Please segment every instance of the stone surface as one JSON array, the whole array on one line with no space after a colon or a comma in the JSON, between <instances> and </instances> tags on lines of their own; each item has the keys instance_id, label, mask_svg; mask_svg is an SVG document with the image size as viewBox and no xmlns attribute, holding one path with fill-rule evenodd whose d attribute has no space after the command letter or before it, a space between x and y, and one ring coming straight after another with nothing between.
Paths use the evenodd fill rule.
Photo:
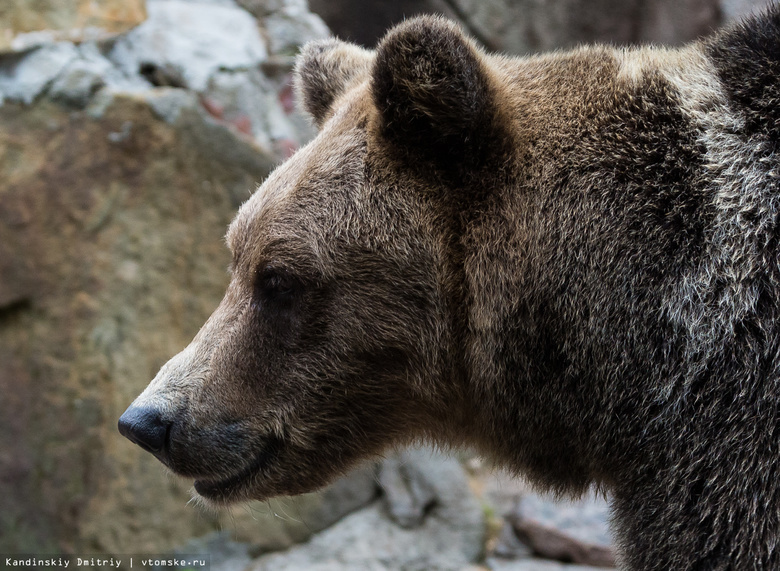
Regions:
<instances>
[{"instance_id":1,"label":"stone surface","mask_svg":"<svg viewBox=\"0 0 780 571\"><path fill-rule=\"evenodd\" d=\"M419 13L438 13L460 21L468 32L490 49L523 55L529 53L576 46L580 43L599 41L621 44L647 42L680 44L706 34L726 22L765 4L767 0L561 0L543 2L535 0L400 0L393 2L354 0L309 0L312 10L323 17L328 26L339 36L372 47L391 25Z\"/></svg>"},{"instance_id":2,"label":"stone surface","mask_svg":"<svg viewBox=\"0 0 780 571\"><path fill-rule=\"evenodd\" d=\"M416 462L409 462L407 451L393 453L380 464L378 479L384 493L384 502L386 510L393 521L404 528L413 528L421 525L428 510L432 507L436 500L436 495L433 483L428 480L425 473Z\"/></svg>"},{"instance_id":3,"label":"stone surface","mask_svg":"<svg viewBox=\"0 0 780 571\"><path fill-rule=\"evenodd\" d=\"M573 47L582 42L605 41L618 44L646 42L682 43L706 34L721 23L717 0L559 0L555 2L496 0L485 2L478 0L451 0L469 30L491 49L520 54Z\"/></svg>"},{"instance_id":4,"label":"stone surface","mask_svg":"<svg viewBox=\"0 0 780 571\"><path fill-rule=\"evenodd\" d=\"M146 18L145 0L6 0L0 4L0 51L26 49L32 45L59 40L75 40L92 39L121 33L141 23Z\"/></svg>"},{"instance_id":5,"label":"stone surface","mask_svg":"<svg viewBox=\"0 0 780 571\"><path fill-rule=\"evenodd\" d=\"M35 50L30 54L10 54L0 55L0 104L4 100L19 101L29 104L72 62L78 58L78 50L72 43L64 42L49 44Z\"/></svg>"},{"instance_id":6,"label":"stone surface","mask_svg":"<svg viewBox=\"0 0 780 571\"><path fill-rule=\"evenodd\" d=\"M270 79L258 69L233 72L220 71L214 74L204 95L211 113L216 117L237 129L255 138L258 143L266 148L272 149L281 157L285 157L285 143L295 149L315 134L312 128L302 121L295 121L291 118L292 110L286 110L280 97L281 86Z\"/></svg>"},{"instance_id":7,"label":"stone surface","mask_svg":"<svg viewBox=\"0 0 780 571\"><path fill-rule=\"evenodd\" d=\"M382 502L377 502L369 507L354 513L312 538L309 542L286 551L262 556L251 565L250 571L304 570L308 571L427 570L460 570L477 560L481 555L485 526L481 507L469 488L465 473L457 460L426 450L412 450L402 453L407 465L412 464L419 475L431 484L436 499L418 526L412 529L405 529L388 518Z\"/></svg>"},{"instance_id":8,"label":"stone surface","mask_svg":"<svg viewBox=\"0 0 780 571\"><path fill-rule=\"evenodd\" d=\"M728 21L734 20L743 17L772 3L772 0L720 0L720 7L724 18Z\"/></svg>"},{"instance_id":9,"label":"stone surface","mask_svg":"<svg viewBox=\"0 0 780 571\"><path fill-rule=\"evenodd\" d=\"M25 53L0 54L0 105L5 101L31 103L38 97L47 93L53 98L77 108L83 108L101 87L108 86L114 91L135 92L151 89L151 84L141 76L126 76L119 70L103 55L95 42L85 42L78 46L67 41L43 45Z\"/></svg>"},{"instance_id":10,"label":"stone surface","mask_svg":"<svg viewBox=\"0 0 780 571\"><path fill-rule=\"evenodd\" d=\"M229 532L222 531L211 533L199 538L193 539L187 542L173 553L175 556L184 557L207 555L209 564L209 571L243 571L251 562L250 545L235 541Z\"/></svg>"},{"instance_id":11,"label":"stone surface","mask_svg":"<svg viewBox=\"0 0 780 571\"><path fill-rule=\"evenodd\" d=\"M184 113L175 126L159 120L144 102L125 97L115 97L99 120L43 101L25 109L11 103L0 108L0 290L0 431L4 436L0 451L0 480L15 493L3 495L0 513L0 552L160 552L216 526L216 517L187 506L189 483L166 478L158 461L119 436L115 420L165 361L185 345L221 299L228 279L224 270L229 260L222 236L238 204L268 172L275 160L195 112ZM226 131L217 154L213 135L220 129Z\"/></svg>"},{"instance_id":12,"label":"stone surface","mask_svg":"<svg viewBox=\"0 0 780 571\"><path fill-rule=\"evenodd\" d=\"M257 553L285 549L306 540L316 533L332 525L351 512L365 506L377 497L378 491L376 480L376 467L372 464L365 464L321 491L290 498L275 498L266 502L252 502L246 505L232 508L224 519L230 537L249 546L252 553Z\"/></svg>"},{"instance_id":13,"label":"stone surface","mask_svg":"<svg viewBox=\"0 0 780 571\"><path fill-rule=\"evenodd\" d=\"M489 555L503 559L522 559L531 557L533 553L532 549L518 538L514 528L509 522L504 521L498 536L495 541L490 547Z\"/></svg>"},{"instance_id":14,"label":"stone surface","mask_svg":"<svg viewBox=\"0 0 780 571\"><path fill-rule=\"evenodd\" d=\"M598 567L586 565L568 564L543 559L533 558L518 560L504 560L497 558L489 558L486 562L487 568L491 571L607 571L613 569L608 567Z\"/></svg>"},{"instance_id":15,"label":"stone surface","mask_svg":"<svg viewBox=\"0 0 780 571\"><path fill-rule=\"evenodd\" d=\"M206 87L210 76L218 70L237 70L255 67L265 60L268 54L256 21L248 12L235 6L174 0L148 0L148 19L118 40L109 56L125 74L130 75L141 73L150 77L166 77L176 73L183 85L173 85L203 91Z\"/></svg>"},{"instance_id":16,"label":"stone surface","mask_svg":"<svg viewBox=\"0 0 780 571\"><path fill-rule=\"evenodd\" d=\"M312 39L326 38L330 35L330 31L320 17L310 12L306 0L284 0L278 8L270 12L264 19L264 26L268 40L271 53L275 54L294 55L304 43Z\"/></svg>"},{"instance_id":17,"label":"stone surface","mask_svg":"<svg viewBox=\"0 0 780 571\"><path fill-rule=\"evenodd\" d=\"M508 517L519 539L532 548L534 552L548 558L577 563L608 567L615 567L615 553L608 525L609 517L609 504L602 498L591 495L577 501L555 501L549 498L530 494L523 497L513 512Z\"/></svg>"}]
</instances>

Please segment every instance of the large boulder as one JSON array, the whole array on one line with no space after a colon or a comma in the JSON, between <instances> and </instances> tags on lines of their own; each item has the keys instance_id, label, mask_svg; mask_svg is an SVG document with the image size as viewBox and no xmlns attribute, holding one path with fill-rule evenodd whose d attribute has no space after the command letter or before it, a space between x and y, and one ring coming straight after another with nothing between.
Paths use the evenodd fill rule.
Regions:
<instances>
[{"instance_id":1,"label":"large boulder","mask_svg":"<svg viewBox=\"0 0 780 571\"><path fill-rule=\"evenodd\" d=\"M5 0L0 5L0 51L11 49L21 50L43 41L58 40L82 40L88 38L103 38L126 31L144 21L146 14L144 0Z\"/></svg>"},{"instance_id":2,"label":"large boulder","mask_svg":"<svg viewBox=\"0 0 780 571\"><path fill-rule=\"evenodd\" d=\"M0 276L0 432L4 435L0 453L0 479L7 490L0 513L0 551L85 549L124 552L129 548L159 550L209 529L215 523L210 515L198 516L187 504L187 486L164 476L160 464L123 440L116 431L116 418L165 361L187 343L221 298L227 279L224 269L230 260L221 239L237 205L270 170L274 160L193 109L184 111L175 125L161 120L143 100L117 96L98 118L71 112L45 101L28 108L8 104L0 108Z\"/></svg>"}]
</instances>

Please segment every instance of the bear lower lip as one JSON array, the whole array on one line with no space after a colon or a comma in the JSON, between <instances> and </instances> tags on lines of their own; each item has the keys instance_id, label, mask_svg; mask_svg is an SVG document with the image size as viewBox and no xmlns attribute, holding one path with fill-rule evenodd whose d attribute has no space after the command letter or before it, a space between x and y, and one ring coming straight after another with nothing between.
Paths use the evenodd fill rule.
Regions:
<instances>
[{"instance_id":1,"label":"bear lower lip","mask_svg":"<svg viewBox=\"0 0 780 571\"><path fill-rule=\"evenodd\" d=\"M277 439L272 439L248 466L235 474L221 479L200 479L194 481L194 487L196 492L203 497L211 500L227 502L234 498L245 483L267 465L272 457L276 454L280 443Z\"/></svg>"}]
</instances>

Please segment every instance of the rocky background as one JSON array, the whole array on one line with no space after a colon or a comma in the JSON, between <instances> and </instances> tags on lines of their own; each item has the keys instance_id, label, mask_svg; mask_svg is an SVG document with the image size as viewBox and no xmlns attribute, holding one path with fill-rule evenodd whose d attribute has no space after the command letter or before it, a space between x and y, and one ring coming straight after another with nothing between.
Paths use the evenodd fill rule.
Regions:
<instances>
[{"instance_id":1,"label":"rocky background","mask_svg":"<svg viewBox=\"0 0 780 571\"><path fill-rule=\"evenodd\" d=\"M488 48L522 54L590 41L679 43L702 35L760 4L752 0L400 0L311 0L311 11L305 0L3 0L0 4L0 518L0 553L151 554L209 552L213 568L228 571L294 569L418 569L571 570L614 566L604 497L563 504L533 494L516 480L483 466L478 458L414 450L401 451L366 466L322 492L209 514L189 504L188 484L167 476L156 460L117 435L116 419L167 359L186 345L220 300L227 282L228 257L222 236L237 207L278 163L314 134L307 121L296 114L289 78L294 56L303 42L335 33L371 46L389 25L418 12L439 12L458 20Z\"/></svg>"}]
</instances>

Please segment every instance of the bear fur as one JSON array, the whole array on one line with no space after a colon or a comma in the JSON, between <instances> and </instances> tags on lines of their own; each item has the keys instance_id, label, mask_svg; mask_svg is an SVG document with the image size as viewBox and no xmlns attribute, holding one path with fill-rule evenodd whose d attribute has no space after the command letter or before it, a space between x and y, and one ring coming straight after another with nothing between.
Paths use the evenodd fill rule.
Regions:
<instances>
[{"instance_id":1,"label":"bear fur","mask_svg":"<svg viewBox=\"0 0 780 571\"><path fill-rule=\"evenodd\" d=\"M295 82L302 103L320 129L318 137L278 168L239 211L226 236L234 258L225 298L188 348L169 362L120 420L120 429L181 475L194 479L197 494L216 504L311 491L388 447L425 439L446 446L470 446L548 490L576 496L593 484L611 492L622 568L633 570L780 570L780 136L780 9L775 6L760 16L681 49L589 47L520 59L486 54L455 25L437 17L412 18L389 32L373 52L332 39L308 45L298 59Z\"/></svg>"}]
</instances>

